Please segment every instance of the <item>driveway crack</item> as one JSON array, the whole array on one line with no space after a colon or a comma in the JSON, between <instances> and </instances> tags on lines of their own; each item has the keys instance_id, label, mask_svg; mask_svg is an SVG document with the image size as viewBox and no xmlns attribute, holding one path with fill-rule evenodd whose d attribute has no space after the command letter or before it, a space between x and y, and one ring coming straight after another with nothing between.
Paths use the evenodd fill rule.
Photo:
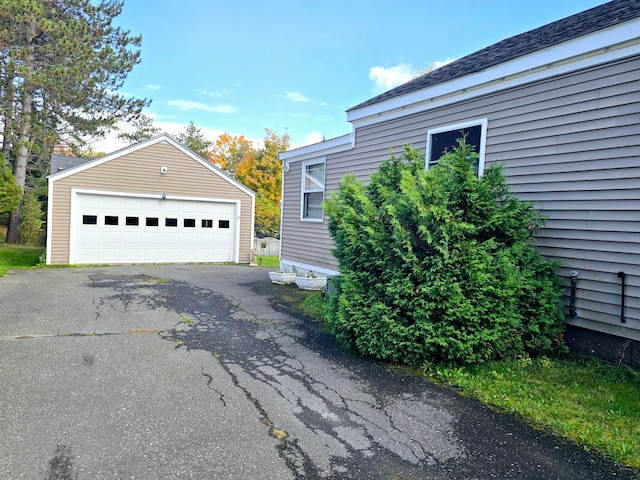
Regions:
<instances>
[{"instance_id":1,"label":"driveway crack","mask_svg":"<svg viewBox=\"0 0 640 480\"><path fill-rule=\"evenodd\" d=\"M208 388L216 393L219 397L219 399L224 407L228 406L227 405L225 399L224 400L225 395L218 390L213 386L213 379L212 375L209 374L204 371L204 367L201 367L201 373L206 379L206 383Z\"/></svg>"}]
</instances>

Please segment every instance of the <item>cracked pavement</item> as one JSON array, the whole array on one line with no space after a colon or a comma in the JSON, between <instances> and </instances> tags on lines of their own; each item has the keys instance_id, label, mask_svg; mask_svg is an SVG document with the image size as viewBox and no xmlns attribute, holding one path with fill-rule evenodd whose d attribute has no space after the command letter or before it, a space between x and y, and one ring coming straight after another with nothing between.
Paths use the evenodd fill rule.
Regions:
<instances>
[{"instance_id":1,"label":"cracked pavement","mask_svg":"<svg viewBox=\"0 0 640 480\"><path fill-rule=\"evenodd\" d=\"M524 426L508 415L496 413L471 400L396 369L361 358L339 347L313 320L292 312L288 305L300 295L295 286L271 285L266 269L257 267L198 265L96 267L13 271L0 281L0 369L1 393L0 478L13 479L220 479L588 479L633 478L633 474L577 446Z\"/></svg>"}]
</instances>

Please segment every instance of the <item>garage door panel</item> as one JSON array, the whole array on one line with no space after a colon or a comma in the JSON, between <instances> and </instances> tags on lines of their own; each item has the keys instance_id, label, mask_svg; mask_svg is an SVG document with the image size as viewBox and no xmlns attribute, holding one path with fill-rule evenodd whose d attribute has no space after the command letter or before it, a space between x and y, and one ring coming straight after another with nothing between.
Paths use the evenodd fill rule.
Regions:
<instances>
[{"instance_id":1,"label":"garage door panel","mask_svg":"<svg viewBox=\"0 0 640 480\"><path fill-rule=\"evenodd\" d=\"M109 195L78 193L76 213L71 225L75 232L75 240L71 246L73 263L132 263L149 262L158 263L181 262L221 262L234 261L236 246L236 207L234 203L182 200L165 200ZM219 220L229 221L229 228L219 228ZM167 226L166 218L173 219L169 222L176 226Z\"/></svg>"}]
</instances>

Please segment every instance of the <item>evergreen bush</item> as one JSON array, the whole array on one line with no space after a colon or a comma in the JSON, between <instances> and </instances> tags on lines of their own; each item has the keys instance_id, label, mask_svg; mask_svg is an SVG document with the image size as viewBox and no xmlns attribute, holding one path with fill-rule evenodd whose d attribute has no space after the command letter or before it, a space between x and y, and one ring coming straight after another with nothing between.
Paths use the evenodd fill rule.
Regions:
<instances>
[{"instance_id":1,"label":"evergreen bush","mask_svg":"<svg viewBox=\"0 0 640 480\"><path fill-rule=\"evenodd\" d=\"M22 208L22 212L20 238L22 244L38 246L42 243L42 237L43 213L40 201L34 192L29 192L24 195L24 200Z\"/></svg>"},{"instance_id":2,"label":"evergreen bush","mask_svg":"<svg viewBox=\"0 0 640 480\"><path fill-rule=\"evenodd\" d=\"M363 354L390 361L418 365L426 362L475 363L524 355L549 355L564 349L562 338L564 328L561 301L562 281L555 273L559 263L545 260L536 250L533 237L543 221L533 205L510 195L500 166L488 167L480 178L476 174L477 156L462 138L458 147L441 158L438 165L426 171L423 156L415 149L405 147L404 158L392 157L381 165L367 186L350 175L342 179L338 190L325 203L329 230L335 244L333 252L339 263L340 276L334 280L337 292L328 301L328 320L338 338L354 346Z\"/></svg>"}]
</instances>

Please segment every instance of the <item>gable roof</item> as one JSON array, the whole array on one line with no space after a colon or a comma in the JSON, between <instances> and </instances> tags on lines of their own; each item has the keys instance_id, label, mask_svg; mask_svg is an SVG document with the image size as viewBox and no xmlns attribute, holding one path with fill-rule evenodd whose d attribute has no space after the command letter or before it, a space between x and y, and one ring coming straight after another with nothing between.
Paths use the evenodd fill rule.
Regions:
<instances>
[{"instance_id":1,"label":"gable roof","mask_svg":"<svg viewBox=\"0 0 640 480\"><path fill-rule=\"evenodd\" d=\"M622 23L640 17L640 0L615 0L610 2L501 41L457 60L363 102L347 110L347 113L372 105L479 72L514 59L551 47L570 40L596 32Z\"/></svg>"},{"instance_id":2,"label":"gable roof","mask_svg":"<svg viewBox=\"0 0 640 480\"><path fill-rule=\"evenodd\" d=\"M50 168L51 174L57 173L63 170L69 169L86 162L91 161L91 159L81 157L77 157L62 155L53 154L51 157Z\"/></svg>"},{"instance_id":3,"label":"gable roof","mask_svg":"<svg viewBox=\"0 0 640 480\"><path fill-rule=\"evenodd\" d=\"M178 142L166 133L162 133L151 138L95 159L87 160L78 158L79 162L72 166L73 161L69 161L67 168L56 172L53 171L53 155L52 158L52 173L47 178L52 182L94 167L139 150L158 143L168 143L180 151L205 167L215 174L251 196L255 197L256 193L252 190L210 162L201 157L187 147ZM65 157L71 159L74 157Z\"/></svg>"}]
</instances>

